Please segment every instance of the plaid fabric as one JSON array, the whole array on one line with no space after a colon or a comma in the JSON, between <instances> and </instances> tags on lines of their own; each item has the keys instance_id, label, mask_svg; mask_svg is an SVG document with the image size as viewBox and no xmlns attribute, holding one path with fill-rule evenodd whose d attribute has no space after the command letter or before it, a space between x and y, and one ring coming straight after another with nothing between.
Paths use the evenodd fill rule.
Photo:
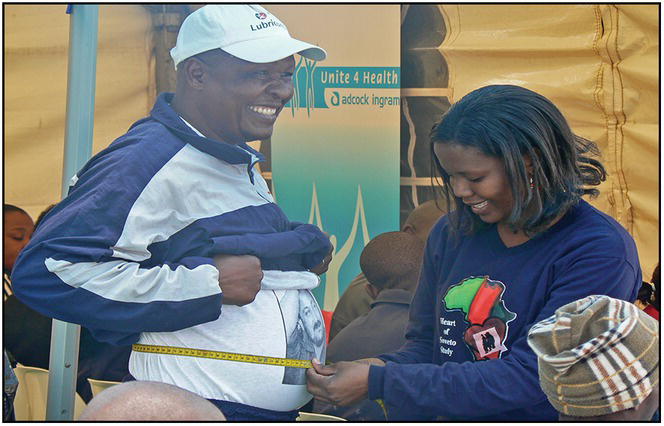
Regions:
<instances>
[{"instance_id":1,"label":"plaid fabric","mask_svg":"<svg viewBox=\"0 0 664 426\"><path fill-rule=\"evenodd\" d=\"M604 415L638 406L659 382L659 338L657 321L630 303L605 296L593 295L568 304L558 309L554 315L533 325L528 334L528 343L538 357L540 385L552 405L563 414L581 417Z\"/></svg>"}]
</instances>

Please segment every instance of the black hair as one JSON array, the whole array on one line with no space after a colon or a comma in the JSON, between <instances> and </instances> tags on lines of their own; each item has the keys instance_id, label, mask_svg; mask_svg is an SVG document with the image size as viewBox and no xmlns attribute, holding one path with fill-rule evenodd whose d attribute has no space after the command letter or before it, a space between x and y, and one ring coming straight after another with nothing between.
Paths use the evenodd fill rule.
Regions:
<instances>
[{"instance_id":1,"label":"black hair","mask_svg":"<svg viewBox=\"0 0 664 426\"><path fill-rule=\"evenodd\" d=\"M402 231L395 231L381 234L372 239L365 247L360 256L360 267L368 282L381 291L387 289L401 289L413 292L417 286L424 250L424 242L413 235Z\"/></svg>"},{"instance_id":2,"label":"black hair","mask_svg":"<svg viewBox=\"0 0 664 426\"><path fill-rule=\"evenodd\" d=\"M600 161L590 157L600 155L596 144L573 134L565 118L555 105L542 95L522 87L510 85L490 85L472 91L452 106L432 128L430 149L434 168L441 176L444 185L440 188L450 207L453 199L457 210L450 217L451 231L472 234L486 225L459 198L455 197L449 184L449 176L442 167L434 151L435 144L454 144L477 149L485 155L502 159L514 198L514 204L507 222L513 231L520 230L531 236L545 230L554 219L578 202L582 195L598 196L599 192L595 187L606 179L606 172ZM531 160L532 174L528 172L524 156L528 156ZM532 177L534 188L529 184Z\"/></svg>"},{"instance_id":3,"label":"black hair","mask_svg":"<svg viewBox=\"0 0 664 426\"><path fill-rule=\"evenodd\" d=\"M3 215L7 213L14 212L18 212L30 217L28 213L24 210L14 205L8 204L3 204Z\"/></svg>"}]
</instances>

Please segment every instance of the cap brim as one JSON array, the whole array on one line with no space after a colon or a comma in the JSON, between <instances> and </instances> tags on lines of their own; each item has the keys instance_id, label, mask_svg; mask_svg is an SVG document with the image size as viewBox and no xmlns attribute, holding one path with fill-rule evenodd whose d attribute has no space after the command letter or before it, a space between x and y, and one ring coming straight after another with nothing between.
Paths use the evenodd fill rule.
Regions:
<instances>
[{"instance_id":1,"label":"cap brim","mask_svg":"<svg viewBox=\"0 0 664 426\"><path fill-rule=\"evenodd\" d=\"M224 51L236 57L249 62L258 63L265 63L274 62L288 57L297 53L306 58L318 61L324 60L327 55L325 50L321 48L305 42L289 37L264 37L266 38L254 39L236 43L220 48Z\"/></svg>"}]
</instances>

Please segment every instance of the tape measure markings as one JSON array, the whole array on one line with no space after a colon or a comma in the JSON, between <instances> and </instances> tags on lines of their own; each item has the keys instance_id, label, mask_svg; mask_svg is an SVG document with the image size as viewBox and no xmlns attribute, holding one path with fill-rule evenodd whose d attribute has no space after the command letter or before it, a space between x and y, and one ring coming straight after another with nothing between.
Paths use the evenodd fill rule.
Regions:
<instances>
[{"instance_id":1,"label":"tape measure markings","mask_svg":"<svg viewBox=\"0 0 664 426\"><path fill-rule=\"evenodd\" d=\"M139 344L132 344L132 350L139 352L152 353L170 355L176 355L197 357L240 362L279 366L298 368L309 368L312 366L311 361L307 360L273 357L236 353L188 348L167 346Z\"/></svg>"}]
</instances>

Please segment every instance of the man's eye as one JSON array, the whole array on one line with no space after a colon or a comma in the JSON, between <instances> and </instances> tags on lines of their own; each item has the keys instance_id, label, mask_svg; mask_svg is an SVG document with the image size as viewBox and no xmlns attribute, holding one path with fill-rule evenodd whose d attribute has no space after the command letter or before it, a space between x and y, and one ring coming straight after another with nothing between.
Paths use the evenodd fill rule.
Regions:
<instances>
[{"instance_id":1,"label":"man's eye","mask_svg":"<svg viewBox=\"0 0 664 426\"><path fill-rule=\"evenodd\" d=\"M481 182L484 178L485 177L481 177L477 178L471 178L467 179L471 182L476 183Z\"/></svg>"},{"instance_id":2,"label":"man's eye","mask_svg":"<svg viewBox=\"0 0 664 426\"><path fill-rule=\"evenodd\" d=\"M282 72L282 77L288 79L292 79L293 75L293 73L291 72L284 72L283 74Z\"/></svg>"}]
</instances>

